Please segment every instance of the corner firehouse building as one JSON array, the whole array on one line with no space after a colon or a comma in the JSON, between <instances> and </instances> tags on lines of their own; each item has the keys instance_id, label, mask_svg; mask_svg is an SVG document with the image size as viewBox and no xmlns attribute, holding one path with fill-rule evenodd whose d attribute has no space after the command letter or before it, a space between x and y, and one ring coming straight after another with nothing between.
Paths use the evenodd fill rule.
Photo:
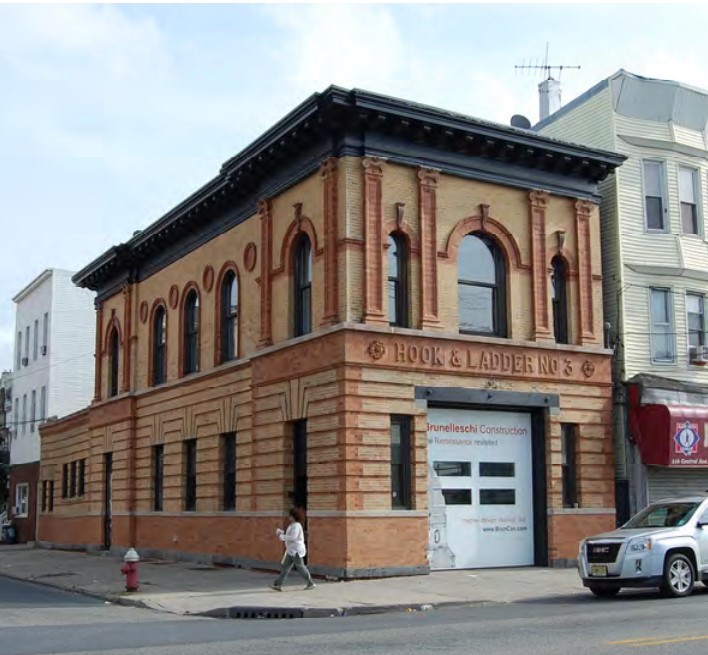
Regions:
<instances>
[{"instance_id":1,"label":"corner firehouse building","mask_svg":"<svg viewBox=\"0 0 708 655\"><path fill-rule=\"evenodd\" d=\"M292 504L306 508L309 563L314 573L346 578L419 574L432 570L517 565L562 565L576 559L578 539L615 525L610 351L604 348L597 184L621 164L622 157L428 107L366 92L333 87L311 97L224 166L216 177L151 226L100 256L75 276L75 284L97 291L95 396L89 408L42 427L40 483L44 498L54 488L53 503L43 502L38 537L45 545L122 551L133 546L143 555L201 559L240 566L277 567L282 549L274 534Z\"/></svg>"}]
</instances>

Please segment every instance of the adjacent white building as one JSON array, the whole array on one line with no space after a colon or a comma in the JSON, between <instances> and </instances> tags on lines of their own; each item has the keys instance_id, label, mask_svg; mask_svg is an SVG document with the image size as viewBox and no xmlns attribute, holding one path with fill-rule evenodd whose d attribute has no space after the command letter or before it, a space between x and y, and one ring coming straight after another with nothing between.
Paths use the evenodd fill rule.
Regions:
<instances>
[{"instance_id":1,"label":"adjacent white building","mask_svg":"<svg viewBox=\"0 0 708 655\"><path fill-rule=\"evenodd\" d=\"M600 185L605 316L614 338L617 388L615 401L618 496L618 514L622 515L660 497L680 493L708 491L708 341L706 337L706 300L708 289L708 92L677 82L642 77L620 70L534 126L542 134L625 154L628 160Z\"/></svg>"},{"instance_id":2,"label":"adjacent white building","mask_svg":"<svg viewBox=\"0 0 708 655\"><path fill-rule=\"evenodd\" d=\"M92 292L77 287L71 282L72 271L49 269L43 272L13 298L16 308L15 350L12 377L12 410L8 422L11 428L10 451L10 496L21 541L34 539L36 509L38 500L37 487L40 453L39 424L49 417L62 417L89 405L93 395L94 378L95 315Z\"/></svg>"}]
</instances>

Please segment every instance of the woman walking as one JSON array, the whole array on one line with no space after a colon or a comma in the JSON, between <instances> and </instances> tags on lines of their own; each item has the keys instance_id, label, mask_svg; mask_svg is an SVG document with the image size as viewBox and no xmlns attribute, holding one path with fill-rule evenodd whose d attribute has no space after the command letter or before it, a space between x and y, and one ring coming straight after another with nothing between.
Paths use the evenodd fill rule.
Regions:
<instances>
[{"instance_id":1,"label":"woman walking","mask_svg":"<svg viewBox=\"0 0 708 655\"><path fill-rule=\"evenodd\" d=\"M306 554L303 525L304 517L302 510L294 508L289 511L289 519L290 523L285 532L280 528L275 531L279 539L285 543L286 551L282 560L280 574L272 586L273 590L282 591L282 585L294 566L307 582L305 590L311 590L316 587L303 560Z\"/></svg>"}]
</instances>

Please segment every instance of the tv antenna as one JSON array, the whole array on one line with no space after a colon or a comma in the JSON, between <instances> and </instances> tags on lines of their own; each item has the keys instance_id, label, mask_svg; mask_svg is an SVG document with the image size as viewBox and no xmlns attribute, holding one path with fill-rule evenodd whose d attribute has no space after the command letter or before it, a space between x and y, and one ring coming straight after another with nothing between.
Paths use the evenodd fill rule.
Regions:
<instances>
[{"instance_id":1,"label":"tv antenna","mask_svg":"<svg viewBox=\"0 0 708 655\"><path fill-rule=\"evenodd\" d=\"M582 67L578 65L553 65L548 63L549 48L549 44L547 41L546 46L545 56L541 64L538 60L529 60L528 64L524 59L522 65L515 65L515 70L520 71L526 71L531 75L531 71L538 70L542 71L543 77L546 79L554 79L552 74L554 70L558 70L558 80L560 80L563 69L579 69Z\"/></svg>"}]
</instances>

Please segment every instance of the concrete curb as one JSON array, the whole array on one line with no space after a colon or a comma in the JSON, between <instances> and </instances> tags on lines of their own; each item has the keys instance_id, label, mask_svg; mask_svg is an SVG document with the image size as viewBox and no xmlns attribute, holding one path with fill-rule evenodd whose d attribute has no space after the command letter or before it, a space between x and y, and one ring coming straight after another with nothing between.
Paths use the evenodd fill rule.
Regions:
<instances>
[{"instance_id":1,"label":"concrete curb","mask_svg":"<svg viewBox=\"0 0 708 655\"><path fill-rule=\"evenodd\" d=\"M76 587L69 587L49 580L23 577L2 571L0 576L10 579L86 596L114 604L167 613L179 616L202 617L221 619L271 619L328 618L369 615L388 613L423 612L438 609L462 607L480 607L505 603L501 601L485 600L475 601L446 601L435 603L412 603L320 608L299 606L289 607L259 606L232 606L207 610L199 612L178 612L162 607L156 607L146 601L120 593L103 594Z\"/></svg>"}]
</instances>

